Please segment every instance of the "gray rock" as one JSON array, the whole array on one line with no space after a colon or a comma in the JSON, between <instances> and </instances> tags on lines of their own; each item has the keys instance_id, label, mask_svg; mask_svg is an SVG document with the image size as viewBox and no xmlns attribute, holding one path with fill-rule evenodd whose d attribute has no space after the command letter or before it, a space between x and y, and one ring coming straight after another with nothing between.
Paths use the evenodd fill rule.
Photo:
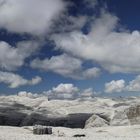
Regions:
<instances>
[{"instance_id":1,"label":"gray rock","mask_svg":"<svg viewBox=\"0 0 140 140\"><path fill-rule=\"evenodd\" d=\"M116 111L115 110L114 115L111 121L110 120L110 125L113 126L125 126L130 125L130 122L125 111L126 110L122 111Z\"/></svg>"},{"instance_id":2,"label":"gray rock","mask_svg":"<svg viewBox=\"0 0 140 140\"><path fill-rule=\"evenodd\" d=\"M130 107L126 110L126 114L129 120L131 125L135 125L140 124L140 105L134 105Z\"/></svg>"},{"instance_id":3,"label":"gray rock","mask_svg":"<svg viewBox=\"0 0 140 140\"><path fill-rule=\"evenodd\" d=\"M124 126L129 125L135 125L140 124L140 105L133 105L127 108L124 108L124 110L116 110L114 113L114 115L110 123L110 125L120 126L120 125Z\"/></svg>"},{"instance_id":4,"label":"gray rock","mask_svg":"<svg viewBox=\"0 0 140 140\"><path fill-rule=\"evenodd\" d=\"M50 127L38 125L35 125L33 128L33 134L40 135L47 134L51 135L49 134L52 134L52 128Z\"/></svg>"},{"instance_id":5,"label":"gray rock","mask_svg":"<svg viewBox=\"0 0 140 140\"><path fill-rule=\"evenodd\" d=\"M93 115L86 121L85 126L85 128L98 127L102 127L110 125L109 124L109 122L108 122L102 118L97 115Z\"/></svg>"},{"instance_id":6,"label":"gray rock","mask_svg":"<svg viewBox=\"0 0 140 140\"><path fill-rule=\"evenodd\" d=\"M52 126L60 126L74 128L84 128L85 123L88 118L91 117L92 114L88 114L82 113L84 114L80 113L82 114L78 113L80 114L76 113L78 114L70 114L64 117L50 117L46 115L34 113L33 113L29 115L23 120L22 125L22 126L26 126L37 125L35 124L39 125Z\"/></svg>"}]
</instances>

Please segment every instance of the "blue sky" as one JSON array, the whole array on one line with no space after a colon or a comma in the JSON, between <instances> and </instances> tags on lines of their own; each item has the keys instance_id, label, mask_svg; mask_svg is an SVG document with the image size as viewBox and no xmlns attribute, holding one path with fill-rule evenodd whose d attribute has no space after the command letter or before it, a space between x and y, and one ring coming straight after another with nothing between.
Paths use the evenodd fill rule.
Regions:
<instances>
[{"instance_id":1,"label":"blue sky","mask_svg":"<svg viewBox=\"0 0 140 140\"><path fill-rule=\"evenodd\" d=\"M90 97L93 95L100 96L131 96L135 95L139 96L140 88L140 67L139 63L140 57L140 22L139 18L140 8L140 0L75 0L13 0L12 2L9 0L0 0L0 94L16 94L22 91L41 94L48 94L54 97L59 95L70 98L81 96ZM72 92L76 92L73 96L68 94L72 94Z\"/></svg>"}]
</instances>

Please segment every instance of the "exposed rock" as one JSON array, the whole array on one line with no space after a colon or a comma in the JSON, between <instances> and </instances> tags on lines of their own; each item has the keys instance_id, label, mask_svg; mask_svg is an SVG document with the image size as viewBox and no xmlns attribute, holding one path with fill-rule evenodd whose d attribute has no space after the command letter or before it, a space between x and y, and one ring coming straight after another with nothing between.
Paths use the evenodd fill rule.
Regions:
<instances>
[{"instance_id":1,"label":"exposed rock","mask_svg":"<svg viewBox=\"0 0 140 140\"><path fill-rule=\"evenodd\" d=\"M110 120L110 125L113 126L123 126L130 125L130 122L125 111L116 111L115 110L114 115L111 121Z\"/></svg>"},{"instance_id":2,"label":"exposed rock","mask_svg":"<svg viewBox=\"0 0 140 140\"><path fill-rule=\"evenodd\" d=\"M92 115L86 122L85 124L85 128L98 127L102 127L110 125L109 124L109 122L108 122L102 118L96 115Z\"/></svg>"},{"instance_id":3,"label":"exposed rock","mask_svg":"<svg viewBox=\"0 0 140 140\"><path fill-rule=\"evenodd\" d=\"M110 122L111 118L111 114L108 114L108 112L103 112L105 113L96 114L96 115L105 120L108 122Z\"/></svg>"},{"instance_id":4,"label":"exposed rock","mask_svg":"<svg viewBox=\"0 0 140 140\"><path fill-rule=\"evenodd\" d=\"M77 114L69 114L68 116L68 120L66 125L68 125L65 127L76 128L84 128L85 124L85 123L92 115L93 114L79 113Z\"/></svg>"},{"instance_id":5,"label":"exposed rock","mask_svg":"<svg viewBox=\"0 0 140 140\"><path fill-rule=\"evenodd\" d=\"M119 103L112 106L116 108L118 107L123 106L129 106L129 104L125 103Z\"/></svg>"},{"instance_id":6,"label":"exposed rock","mask_svg":"<svg viewBox=\"0 0 140 140\"><path fill-rule=\"evenodd\" d=\"M0 111L0 125L5 125L16 126L20 126L20 125L22 121L26 116L27 114L13 110L11 109L12 110L5 108L5 112L3 112L1 113Z\"/></svg>"},{"instance_id":7,"label":"exposed rock","mask_svg":"<svg viewBox=\"0 0 140 140\"><path fill-rule=\"evenodd\" d=\"M52 128L50 127L38 125L37 125L33 127L33 134L40 135L47 134L51 135L49 134L52 134Z\"/></svg>"},{"instance_id":8,"label":"exposed rock","mask_svg":"<svg viewBox=\"0 0 140 140\"><path fill-rule=\"evenodd\" d=\"M70 114L64 117L50 117L46 115L45 117L43 114L32 113L32 114L26 117L22 123L22 126L29 126L37 124L38 125L54 126L61 126L73 128L84 128L85 122L92 114Z\"/></svg>"},{"instance_id":9,"label":"exposed rock","mask_svg":"<svg viewBox=\"0 0 140 140\"><path fill-rule=\"evenodd\" d=\"M140 105L134 105L132 106L126 110L126 113L131 125L133 125L140 124Z\"/></svg>"},{"instance_id":10,"label":"exposed rock","mask_svg":"<svg viewBox=\"0 0 140 140\"><path fill-rule=\"evenodd\" d=\"M110 123L110 125L133 125L140 124L140 105L136 105L138 104L134 105L133 105L127 108L125 108L121 110L116 110L112 119Z\"/></svg>"}]
</instances>

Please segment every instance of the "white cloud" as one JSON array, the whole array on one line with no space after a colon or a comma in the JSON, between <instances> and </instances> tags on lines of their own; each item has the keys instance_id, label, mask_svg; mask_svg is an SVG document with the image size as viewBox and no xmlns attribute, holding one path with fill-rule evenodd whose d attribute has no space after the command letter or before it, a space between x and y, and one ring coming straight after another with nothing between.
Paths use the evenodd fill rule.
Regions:
<instances>
[{"instance_id":1,"label":"white cloud","mask_svg":"<svg viewBox=\"0 0 140 140\"><path fill-rule=\"evenodd\" d=\"M29 81L30 86L31 85L35 85L41 82L42 80L42 78L38 76L37 76L33 78Z\"/></svg>"},{"instance_id":2,"label":"white cloud","mask_svg":"<svg viewBox=\"0 0 140 140\"><path fill-rule=\"evenodd\" d=\"M132 32L123 30L118 32L117 33L116 29L118 26L118 21L119 19L117 17L105 12L102 12L101 16L98 18L94 20L91 31L86 35L84 34L80 31L74 31L67 33L63 33L54 35L52 38L55 42L58 48L77 57L81 57L85 60L91 60L99 64L105 69L112 73L120 72L123 73L139 73L140 71L140 62L139 64L140 56L140 35L139 31L134 31Z\"/></svg>"},{"instance_id":3,"label":"white cloud","mask_svg":"<svg viewBox=\"0 0 140 140\"><path fill-rule=\"evenodd\" d=\"M130 81L128 85L126 87L127 92L128 91L135 92L139 92L140 90L140 75L138 75L134 80Z\"/></svg>"},{"instance_id":4,"label":"white cloud","mask_svg":"<svg viewBox=\"0 0 140 140\"><path fill-rule=\"evenodd\" d=\"M1 41L0 44L0 68L3 69L9 70L13 70L17 69L17 68L22 66L24 64L24 60L34 53L38 48L39 45L40 44L34 41L24 41L17 43L16 47L11 46L7 43L3 41Z\"/></svg>"},{"instance_id":5,"label":"white cloud","mask_svg":"<svg viewBox=\"0 0 140 140\"><path fill-rule=\"evenodd\" d=\"M61 84L59 85L58 86L53 88L52 91L56 92L57 93L69 93L67 94L71 93L74 93L78 91L78 89L76 86L75 88L73 84Z\"/></svg>"},{"instance_id":6,"label":"white cloud","mask_svg":"<svg viewBox=\"0 0 140 140\"><path fill-rule=\"evenodd\" d=\"M33 60L31 64L31 65L33 68L37 68L42 69L46 71L52 71L56 73L60 74L64 76L73 76L73 73L76 72L77 68L79 71L79 67L80 68L82 63L81 60L74 58L65 54L57 56L53 56L49 59L47 58L43 60L37 59Z\"/></svg>"},{"instance_id":7,"label":"white cloud","mask_svg":"<svg viewBox=\"0 0 140 140\"><path fill-rule=\"evenodd\" d=\"M24 91L20 91L17 95L20 97L24 97L35 98L39 97L39 94L28 92Z\"/></svg>"},{"instance_id":8,"label":"white cloud","mask_svg":"<svg viewBox=\"0 0 140 140\"><path fill-rule=\"evenodd\" d=\"M80 97L83 98L90 98L94 97L95 93L96 94L95 90L94 92L92 88L88 88L88 89L83 90L81 94L80 92Z\"/></svg>"},{"instance_id":9,"label":"white cloud","mask_svg":"<svg viewBox=\"0 0 140 140\"><path fill-rule=\"evenodd\" d=\"M49 31L50 28L54 21L55 20L59 17L60 13L64 11L66 6L65 2L62 0L0 0L0 28L4 28L11 32L22 33L29 33L34 35L38 35L43 34L47 31Z\"/></svg>"},{"instance_id":10,"label":"white cloud","mask_svg":"<svg viewBox=\"0 0 140 140\"><path fill-rule=\"evenodd\" d=\"M64 84L63 83L59 84L57 87L53 87L52 90L50 90L46 92L43 93L49 97L49 98L54 99L74 99L76 97L79 90L79 89L72 84Z\"/></svg>"},{"instance_id":11,"label":"white cloud","mask_svg":"<svg viewBox=\"0 0 140 140\"><path fill-rule=\"evenodd\" d=\"M125 80L121 79L122 80L115 80L117 81L113 80L111 82L105 83L105 90L103 90L107 93L112 93L121 92L125 91L123 92L140 92L140 75L136 76L136 78L128 82L128 84L126 84Z\"/></svg>"},{"instance_id":12,"label":"white cloud","mask_svg":"<svg viewBox=\"0 0 140 140\"><path fill-rule=\"evenodd\" d=\"M20 75L9 72L4 72L0 71L0 83L3 83L8 84L10 88L18 88L19 86L30 85L35 85L41 82L42 78L41 80L41 77L37 76L34 78L30 80L25 79L21 76Z\"/></svg>"},{"instance_id":13,"label":"white cloud","mask_svg":"<svg viewBox=\"0 0 140 140\"><path fill-rule=\"evenodd\" d=\"M84 78L88 79L99 76L100 74L100 69L95 67L87 69L84 71L83 72L82 74Z\"/></svg>"},{"instance_id":14,"label":"white cloud","mask_svg":"<svg viewBox=\"0 0 140 140\"><path fill-rule=\"evenodd\" d=\"M63 55L54 56L49 59L47 58L43 60L37 59L33 60L31 64L32 69L33 68L42 69L46 71L51 71L55 73L59 74L65 77L69 77L75 79L84 79L93 78L97 77L100 73L100 69L95 67L93 68L91 68L84 70L83 71L82 62L80 59L70 56L66 54L61 54Z\"/></svg>"},{"instance_id":15,"label":"white cloud","mask_svg":"<svg viewBox=\"0 0 140 140\"><path fill-rule=\"evenodd\" d=\"M112 93L121 92L125 90L125 82L122 78L121 80L117 80L117 81L114 80L110 82L106 83L105 84L105 92L108 93Z\"/></svg>"},{"instance_id":16,"label":"white cloud","mask_svg":"<svg viewBox=\"0 0 140 140\"><path fill-rule=\"evenodd\" d=\"M83 98L81 99L86 98L92 98L96 92L94 92L92 88L85 89L81 90L77 87L72 84L68 83L64 84L65 83L62 83L57 86L52 88L52 89L48 91L44 91L43 94L47 95L49 99L72 99Z\"/></svg>"}]
</instances>

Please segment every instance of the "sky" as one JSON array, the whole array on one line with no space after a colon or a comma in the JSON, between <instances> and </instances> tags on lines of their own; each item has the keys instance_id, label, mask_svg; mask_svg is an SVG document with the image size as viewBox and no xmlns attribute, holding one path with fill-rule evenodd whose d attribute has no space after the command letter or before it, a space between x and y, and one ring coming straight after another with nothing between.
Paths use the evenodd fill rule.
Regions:
<instances>
[{"instance_id":1,"label":"sky","mask_svg":"<svg viewBox=\"0 0 140 140\"><path fill-rule=\"evenodd\" d=\"M140 22L139 18L140 8L140 0L67 0L0 0L0 95L18 94L27 96L33 94L33 95L44 94L52 98L66 99L85 98L90 98L96 96L109 96L113 97L120 96L140 96L140 39Z\"/></svg>"}]
</instances>

